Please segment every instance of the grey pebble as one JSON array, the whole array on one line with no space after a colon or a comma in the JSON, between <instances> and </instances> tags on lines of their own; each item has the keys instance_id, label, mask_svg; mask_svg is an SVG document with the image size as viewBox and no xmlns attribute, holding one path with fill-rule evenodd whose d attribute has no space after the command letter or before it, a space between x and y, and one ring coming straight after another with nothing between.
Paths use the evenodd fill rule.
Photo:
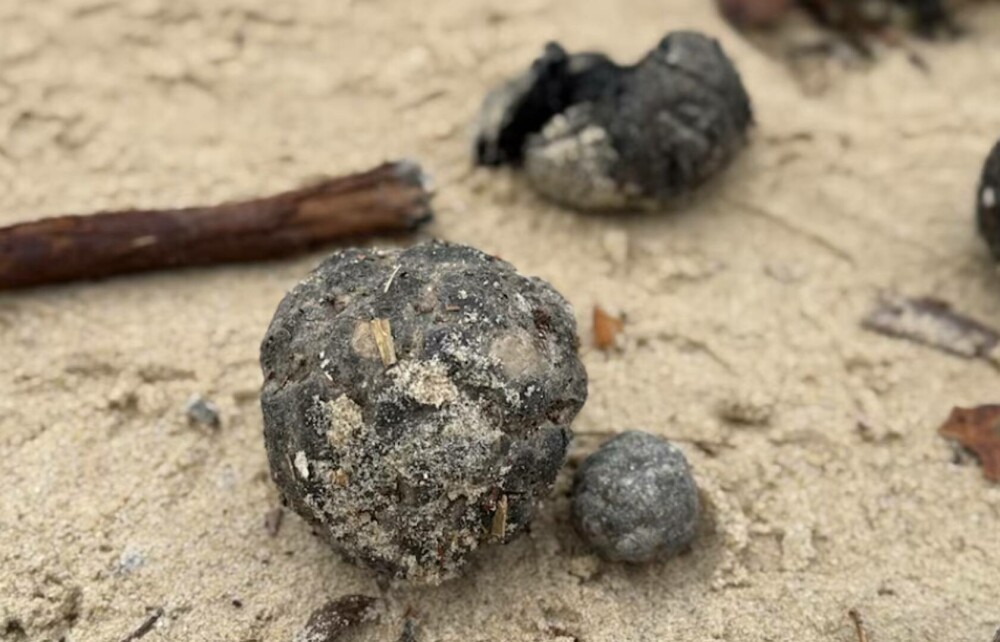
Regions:
<instances>
[{"instance_id":1,"label":"grey pebble","mask_svg":"<svg viewBox=\"0 0 1000 642\"><path fill-rule=\"evenodd\" d=\"M638 563L675 555L690 546L696 534L700 509L697 489L687 462L680 449L660 437L640 431L629 431L616 436L585 460L576 473L573 490L572 509L574 524L581 537L602 556L610 560Z\"/></svg>"},{"instance_id":2,"label":"grey pebble","mask_svg":"<svg viewBox=\"0 0 1000 642\"><path fill-rule=\"evenodd\" d=\"M371 567L383 576L435 583L457 574L471 552L487 542L506 542L527 528L536 500L548 493L565 458L571 422L586 399L587 376L578 357L575 319L567 302L546 282L519 275L510 264L463 245L435 242L400 250L345 249L332 255L282 300L263 342L260 355L265 378L262 395L266 443L272 476L290 507L310 522L347 558Z\"/></svg>"},{"instance_id":3,"label":"grey pebble","mask_svg":"<svg viewBox=\"0 0 1000 642\"><path fill-rule=\"evenodd\" d=\"M146 556L144 551L129 544L121 553L117 562L116 571L119 575L129 575L146 564Z\"/></svg>"},{"instance_id":4,"label":"grey pebble","mask_svg":"<svg viewBox=\"0 0 1000 642\"><path fill-rule=\"evenodd\" d=\"M200 424L214 428L218 428L221 424L219 410L215 404L207 400L198 394L194 394L188 400L185 406L185 413L190 420Z\"/></svg>"},{"instance_id":5,"label":"grey pebble","mask_svg":"<svg viewBox=\"0 0 1000 642\"><path fill-rule=\"evenodd\" d=\"M568 54L560 45L551 42L527 72L489 93L482 106L476 128L475 161L486 166L508 165L522 167L531 185L545 196L576 208L591 210L633 209L666 203L692 190L721 170L744 144L752 118L751 103L739 75L717 41L697 32L671 32L636 65L619 66L601 53Z\"/></svg>"}]
</instances>

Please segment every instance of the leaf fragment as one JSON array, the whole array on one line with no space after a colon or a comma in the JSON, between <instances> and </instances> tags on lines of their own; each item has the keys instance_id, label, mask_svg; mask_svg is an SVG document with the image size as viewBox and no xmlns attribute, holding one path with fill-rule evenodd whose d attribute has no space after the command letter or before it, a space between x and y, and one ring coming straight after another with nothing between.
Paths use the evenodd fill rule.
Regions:
<instances>
[{"instance_id":1,"label":"leaf fragment","mask_svg":"<svg viewBox=\"0 0 1000 642\"><path fill-rule=\"evenodd\" d=\"M597 348L602 350L606 350L614 345L616 337L624 329L624 322L621 318L612 316L599 306L595 306L593 310L593 325L594 343Z\"/></svg>"},{"instance_id":2,"label":"leaf fragment","mask_svg":"<svg viewBox=\"0 0 1000 642\"><path fill-rule=\"evenodd\" d=\"M954 440L974 453L982 465L984 477L991 481L1000 482L1000 405L991 404L970 408L954 408L950 416L940 428L938 433L945 437Z\"/></svg>"}]
</instances>

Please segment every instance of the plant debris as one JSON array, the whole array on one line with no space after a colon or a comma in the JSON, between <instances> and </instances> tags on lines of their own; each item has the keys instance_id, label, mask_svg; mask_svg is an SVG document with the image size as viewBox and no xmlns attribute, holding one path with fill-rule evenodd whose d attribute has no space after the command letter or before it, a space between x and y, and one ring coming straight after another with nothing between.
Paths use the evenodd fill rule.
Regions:
<instances>
[{"instance_id":1,"label":"plant debris","mask_svg":"<svg viewBox=\"0 0 1000 642\"><path fill-rule=\"evenodd\" d=\"M497 503L496 509L491 522L491 534L494 539L498 541L503 541L506 531L508 512L508 500L507 495L501 495Z\"/></svg>"},{"instance_id":2,"label":"plant debris","mask_svg":"<svg viewBox=\"0 0 1000 642\"><path fill-rule=\"evenodd\" d=\"M143 623L135 630L123 639L122 642L134 642L142 638L150 632L155 626L158 620L163 616L163 609L157 609L152 613L151 613Z\"/></svg>"},{"instance_id":3,"label":"plant debris","mask_svg":"<svg viewBox=\"0 0 1000 642\"><path fill-rule=\"evenodd\" d=\"M1000 405L984 405L972 408L954 408L950 416L939 430L939 434L947 438L956 440L960 444L974 453L982 465L984 478L991 481L1000 482Z\"/></svg>"},{"instance_id":4,"label":"plant debris","mask_svg":"<svg viewBox=\"0 0 1000 642\"><path fill-rule=\"evenodd\" d=\"M934 348L953 355L969 359L980 358L995 362L994 352L1000 341L1000 333L977 321L954 311L948 302L928 297L912 299L894 297L880 300L875 309L862 320L862 328L887 336L907 340Z\"/></svg>"},{"instance_id":5,"label":"plant debris","mask_svg":"<svg viewBox=\"0 0 1000 642\"><path fill-rule=\"evenodd\" d=\"M858 642L869 642L869 639L863 618L859 610L851 608L848 612L848 614L852 621L857 635Z\"/></svg>"},{"instance_id":6,"label":"plant debris","mask_svg":"<svg viewBox=\"0 0 1000 642\"><path fill-rule=\"evenodd\" d=\"M55 217L0 228L0 290L27 287L161 269L263 260L299 253L339 239L394 233L411 233L432 219L428 179L417 164L407 161L384 164L366 172L326 179L304 188L250 200L205 206L158 210L133 210Z\"/></svg>"},{"instance_id":7,"label":"plant debris","mask_svg":"<svg viewBox=\"0 0 1000 642\"><path fill-rule=\"evenodd\" d=\"M377 621L378 617L377 605L378 599L374 597L357 594L353 594L338 598L313 611L302 632L295 638L295 642L334 642L340 639L343 634L367 622Z\"/></svg>"},{"instance_id":8,"label":"plant debris","mask_svg":"<svg viewBox=\"0 0 1000 642\"><path fill-rule=\"evenodd\" d=\"M593 310L593 325L594 343L596 347L602 350L606 350L614 345L617 336L624 328L624 319L612 316L599 306L595 306Z\"/></svg>"},{"instance_id":9,"label":"plant debris","mask_svg":"<svg viewBox=\"0 0 1000 642\"><path fill-rule=\"evenodd\" d=\"M870 55L867 39L874 37L891 42L891 30L906 29L924 37L933 37L940 34L954 36L961 33L944 0L716 0L720 10L728 21L738 28L764 28L773 27L784 19L796 8L803 10L818 24L839 34L863 54Z\"/></svg>"},{"instance_id":10,"label":"plant debris","mask_svg":"<svg viewBox=\"0 0 1000 642\"><path fill-rule=\"evenodd\" d=\"M395 364L397 359L392 333L391 326L389 319L383 318L375 318L370 323L372 332L379 354L384 366L388 367Z\"/></svg>"}]
</instances>

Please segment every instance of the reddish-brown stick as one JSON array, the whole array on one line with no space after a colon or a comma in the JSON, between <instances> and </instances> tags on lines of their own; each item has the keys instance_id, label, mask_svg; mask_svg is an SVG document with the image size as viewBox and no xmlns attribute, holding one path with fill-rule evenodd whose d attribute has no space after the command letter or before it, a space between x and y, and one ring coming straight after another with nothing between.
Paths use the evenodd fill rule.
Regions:
<instances>
[{"instance_id":1,"label":"reddish-brown stick","mask_svg":"<svg viewBox=\"0 0 1000 642\"><path fill-rule=\"evenodd\" d=\"M412 231L431 219L430 196L422 170L412 162L387 163L365 172L325 180L307 187L271 196L211 206L156 210L134 210L56 217L0 228L0 289L18 288L168 268L270 259L300 252L334 240L373 234L388 234Z\"/></svg>"}]
</instances>

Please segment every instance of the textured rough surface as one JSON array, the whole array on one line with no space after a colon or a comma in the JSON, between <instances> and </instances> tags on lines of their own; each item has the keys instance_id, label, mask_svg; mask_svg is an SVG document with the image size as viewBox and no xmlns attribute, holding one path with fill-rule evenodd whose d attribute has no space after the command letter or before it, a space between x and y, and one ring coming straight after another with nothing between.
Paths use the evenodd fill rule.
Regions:
<instances>
[{"instance_id":1,"label":"textured rough surface","mask_svg":"<svg viewBox=\"0 0 1000 642\"><path fill-rule=\"evenodd\" d=\"M371 642L398 642L405 617L417 619L420 642L619 642L624 640L857 642L846 609L863 611L872 642L987 642L1000 625L996 579L1000 551L1000 487L986 482L972 457L959 458L935 430L952 407L997 401L1000 374L994 366L870 333L858 325L880 291L943 297L969 317L1000 325L1000 276L974 226L974 202L985 155L1000 132L1000 2L971 3L956 16L970 33L954 43L907 43L930 64L930 74L912 66L906 49L889 48L862 74L825 59L825 94L805 96L783 60L769 57L731 30L707 0L386 0L375 2L336 0L49 0L0 4L0 222L10 223L62 212L214 202L279 190L318 174L343 174L398 157L418 157L437 184L433 235L482 248L553 284L576 310L591 395L573 425L572 461L598 447L608 426L642 426L682 446L702 492L703 528L688 554L641 567L603 562L584 547L570 521L571 468L566 465L528 534L473 559L464 576L436 587L402 585L386 591L383 618L355 637ZM348 594L382 595L372 572L346 562L289 509L276 535L264 521L280 503L262 442L260 340L281 298L332 250L265 264L188 270L0 296L0 638L5 642L120 642L161 608L162 615L141 642L288 642L326 600ZM754 94L754 139L727 170L674 215L583 216L542 199L505 171L469 170L469 126L487 90L520 73L548 39L558 39L571 51L600 50L620 61L639 60L668 29L694 28L718 38ZM761 394L775 404L767 425L748 425L719 417L719 407ZM628 319L613 351L599 351L590 342L593 305ZM195 391L216 403L224 420L218 432L190 425L182 407ZM127 573L118 569L138 552L144 562Z\"/></svg>"},{"instance_id":2,"label":"textured rough surface","mask_svg":"<svg viewBox=\"0 0 1000 642\"><path fill-rule=\"evenodd\" d=\"M522 164L529 181L541 193L554 200L583 209L618 209L668 202L703 183L722 168L743 145L752 117L750 101L737 71L716 40L696 32L672 32L634 66L620 67L597 52L568 55L560 45L551 43L526 73L487 94L477 125L476 159L481 165Z\"/></svg>"},{"instance_id":3,"label":"textured rough surface","mask_svg":"<svg viewBox=\"0 0 1000 642\"><path fill-rule=\"evenodd\" d=\"M546 282L519 275L509 264L467 246L435 242L403 250L342 249L325 261L281 302L262 345L264 433L273 477L291 507L319 527L339 551L389 577L434 582L456 575L469 553L488 540L508 541L528 527L535 502L548 492L562 464L570 438L570 424L586 399L586 374L578 358L576 324L568 304ZM373 335L374 320L382 320L384 335Z\"/></svg>"},{"instance_id":4,"label":"textured rough surface","mask_svg":"<svg viewBox=\"0 0 1000 642\"><path fill-rule=\"evenodd\" d=\"M582 538L602 556L609 560L639 563L672 556L690 546L698 527L699 505L698 492L686 459L680 449L657 435L638 431L629 431L616 436L587 458L577 471L574 482L572 506L574 523Z\"/></svg>"},{"instance_id":5,"label":"textured rough surface","mask_svg":"<svg viewBox=\"0 0 1000 642\"><path fill-rule=\"evenodd\" d=\"M982 172L976 202L978 228L995 259L1000 260L1000 141L993 148L986 159Z\"/></svg>"}]
</instances>

